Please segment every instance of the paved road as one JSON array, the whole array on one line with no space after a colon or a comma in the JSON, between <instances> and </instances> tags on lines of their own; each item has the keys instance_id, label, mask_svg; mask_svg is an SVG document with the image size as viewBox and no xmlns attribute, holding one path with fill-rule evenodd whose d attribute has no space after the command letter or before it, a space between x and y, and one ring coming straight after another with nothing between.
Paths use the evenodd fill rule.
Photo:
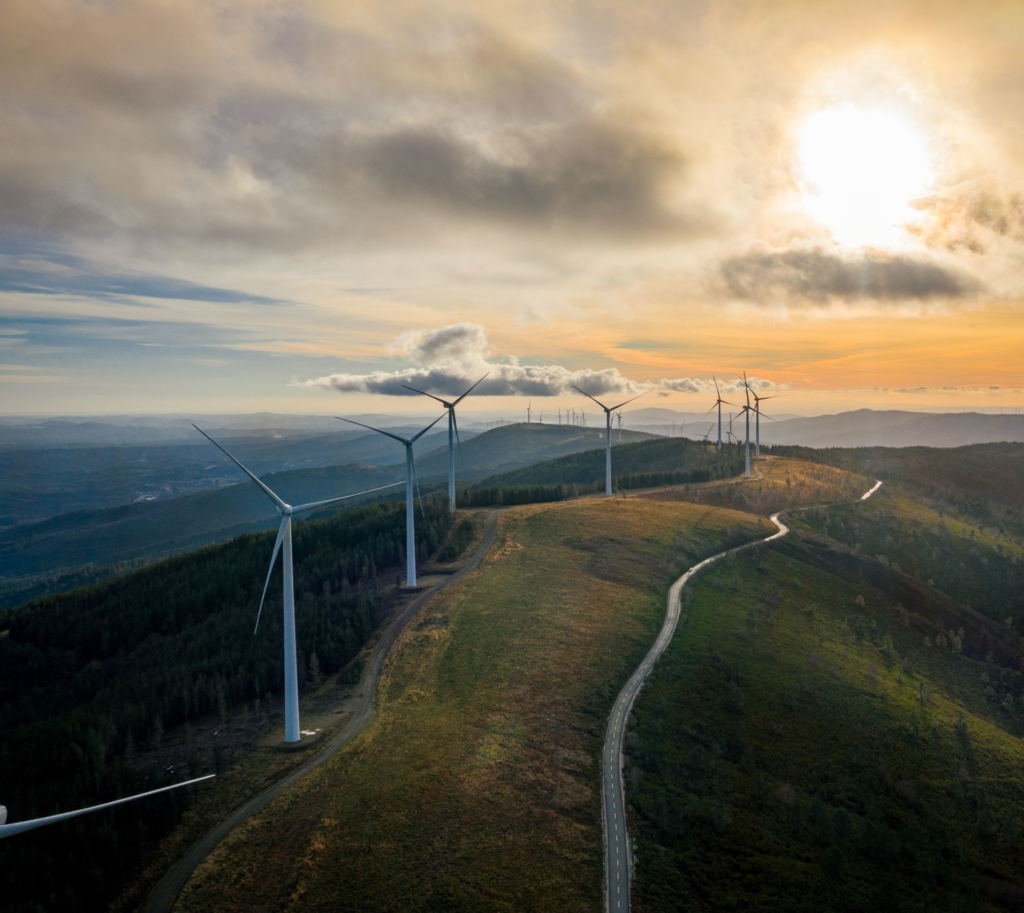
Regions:
<instances>
[{"instance_id":1,"label":"paved road","mask_svg":"<svg viewBox=\"0 0 1024 913\"><path fill-rule=\"evenodd\" d=\"M778 531L766 538L715 554L693 566L672 585L669 592L665 622L654 644L619 694L610 714L602 756L602 806L605 847L605 907L608 913L629 913L632 860L626 823L625 791L622 772L624 760L623 743L629 716L634 702L654 664L671 641L679 619L681 591L690 579L708 566L727 556L784 537L789 531L777 512L771 518ZM860 499L865 501L882 485L880 481Z\"/></svg>"},{"instance_id":2,"label":"paved road","mask_svg":"<svg viewBox=\"0 0 1024 913\"><path fill-rule=\"evenodd\" d=\"M468 564L442 582L422 593L395 619L373 651L366 673L354 698L359 704L358 710L339 733L316 755L285 777L235 810L192 846L164 876L151 893L144 909L148 913L170 913L181 891L195 870L231 831L263 809L284 792L326 761L365 729L374 716L374 701L379 673L387 654L402 630L427 600L477 568L494 541L498 511L492 511L487 518L483 542Z\"/></svg>"}]
</instances>

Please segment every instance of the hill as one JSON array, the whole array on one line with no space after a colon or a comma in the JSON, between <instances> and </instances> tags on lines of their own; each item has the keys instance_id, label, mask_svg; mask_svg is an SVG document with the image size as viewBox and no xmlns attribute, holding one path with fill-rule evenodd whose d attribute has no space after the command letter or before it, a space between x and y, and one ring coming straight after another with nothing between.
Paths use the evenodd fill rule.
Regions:
<instances>
[{"instance_id":1,"label":"hill","mask_svg":"<svg viewBox=\"0 0 1024 913\"><path fill-rule=\"evenodd\" d=\"M249 482L223 484L243 475L208 444L202 450L204 479L221 487L165 499L139 502L115 508L74 511L35 523L23 523L0 531L0 606L13 605L42 594L58 592L120 572L126 563L162 557L268 527L275 522L273 509L263 494ZM460 479L480 478L496 468L518 467L557 454L569 454L602 445L603 431L540 424L504 426L465 440L456 466ZM264 476L270 486L293 504L375 487L404 478L404 463L392 463L402 446L378 434L359 434L348 441L349 452L387 453L388 463L382 466L342 465L277 472ZM334 435L310 442L322 450L303 451L299 443L264 441L255 446L254 472L271 463L271 455L298 457L303 453L315 461L325 456L325 448L343 449ZM423 439L434 450L422 451L417 460L419 481L426 487L447 477L447 433L442 447L436 437ZM248 464L250 437L237 442L226 439L238 457ZM624 434L624 440L650 439L647 435ZM44 466L37 482L41 487L47 472Z\"/></svg>"},{"instance_id":2,"label":"hill","mask_svg":"<svg viewBox=\"0 0 1024 913\"><path fill-rule=\"evenodd\" d=\"M687 504L587 499L555 505L515 507L501 516L494 550L479 570L430 604L401 638L382 673L377 719L360 739L223 843L188 885L179 902L181 911L242 909L365 910L598 910L602 906L598 759L607 713L616 690L645 651L660 623L664 590L673 570L760 531L757 518Z\"/></svg>"},{"instance_id":3,"label":"hill","mask_svg":"<svg viewBox=\"0 0 1024 913\"><path fill-rule=\"evenodd\" d=\"M276 712L282 683L281 571L272 576L258 636L251 633L274 537L270 533L244 537L171 560L125 577L0 613L0 776L6 804L15 819L37 817L180 780L198 771L223 773L236 759L247 732L281 731ZM404 563L404 513L397 504L358 508L328 520L297 523L294 534L297 637L303 679L332 675L351 663L389 609L389 596L382 584ZM172 796L0 842L0 867L5 875L0 910L101 910L119 891L124 879L180 818L188 798L176 792ZM431 501L417 530L417 550L433 553L449 534L452 519L445 506ZM176 729L179 748L168 756L165 735ZM256 785L276 770L269 758L255 777Z\"/></svg>"}]
</instances>

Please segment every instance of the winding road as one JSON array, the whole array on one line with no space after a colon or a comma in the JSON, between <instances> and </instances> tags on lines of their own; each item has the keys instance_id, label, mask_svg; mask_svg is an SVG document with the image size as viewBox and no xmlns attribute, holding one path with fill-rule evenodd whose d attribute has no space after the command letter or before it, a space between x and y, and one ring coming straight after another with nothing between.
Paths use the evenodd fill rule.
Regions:
<instances>
[{"instance_id":1,"label":"winding road","mask_svg":"<svg viewBox=\"0 0 1024 913\"><path fill-rule=\"evenodd\" d=\"M354 697L359 707L342 729L321 751L279 781L236 809L193 845L167 872L152 891L144 908L147 913L169 913L185 885L196 869L233 830L270 804L275 799L321 765L361 733L373 719L377 682L384 660L400 633L428 600L477 568L494 541L498 511L492 511L487 518L483 542L466 565L446 579L423 592L396 617L374 649L366 672Z\"/></svg>"},{"instance_id":2,"label":"winding road","mask_svg":"<svg viewBox=\"0 0 1024 913\"><path fill-rule=\"evenodd\" d=\"M810 508L797 508L773 514L771 518L778 531L765 538L723 551L703 560L686 571L670 588L665 621L653 646L618 695L610 714L602 756L602 811L605 848L605 908L608 913L629 913L632 863L627 827L623 771L624 757L623 744L629 716L634 702L653 666L671 641L680 616L680 595L684 586L703 569L725 557L785 536L790 530L779 518L782 513L802 511ZM882 486L881 480L860 498L865 501Z\"/></svg>"}]
</instances>

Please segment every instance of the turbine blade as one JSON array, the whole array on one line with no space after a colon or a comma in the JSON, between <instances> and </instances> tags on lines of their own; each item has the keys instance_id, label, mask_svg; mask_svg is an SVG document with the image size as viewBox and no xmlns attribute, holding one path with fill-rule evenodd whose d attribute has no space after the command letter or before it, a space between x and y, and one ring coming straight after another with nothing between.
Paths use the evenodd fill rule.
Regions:
<instances>
[{"instance_id":1,"label":"turbine blade","mask_svg":"<svg viewBox=\"0 0 1024 913\"><path fill-rule=\"evenodd\" d=\"M418 476L415 465L415 459L413 459L412 464L414 485L421 512L421 518L425 523L425 511L423 507L422 497L420 491L418 483Z\"/></svg>"},{"instance_id":2,"label":"turbine blade","mask_svg":"<svg viewBox=\"0 0 1024 913\"><path fill-rule=\"evenodd\" d=\"M436 419L415 435L408 441L409 445L413 443L421 437L435 425L443 416L443 414L437 417Z\"/></svg>"},{"instance_id":3,"label":"turbine blade","mask_svg":"<svg viewBox=\"0 0 1024 913\"><path fill-rule=\"evenodd\" d=\"M417 389L405 384L400 385L409 390L436 400L444 405L448 408L451 404L441 398Z\"/></svg>"},{"instance_id":4,"label":"turbine blade","mask_svg":"<svg viewBox=\"0 0 1024 913\"><path fill-rule=\"evenodd\" d=\"M348 423L363 427L392 438L404 444L410 443L406 439L386 431L358 422L341 417L335 416L337 418Z\"/></svg>"},{"instance_id":5,"label":"turbine blade","mask_svg":"<svg viewBox=\"0 0 1024 913\"><path fill-rule=\"evenodd\" d=\"M341 501L384 490L400 485L405 484L400 481L382 486L346 495L315 502L308 503L293 507L292 510L293 515L297 513L313 509Z\"/></svg>"},{"instance_id":6,"label":"turbine blade","mask_svg":"<svg viewBox=\"0 0 1024 913\"><path fill-rule=\"evenodd\" d=\"M745 371L743 373L743 383L745 391L746 399L748 407L749 406L750 394L750 390L749 385L747 381Z\"/></svg>"},{"instance_id":7,"label":"turbine blade","mask_svg":"<svg viewBox=\"0 0 1024 913\"><path fill-rule=\"evenodd\" d=\"M220 445L193 423L193 427L198 431L219 449L251 478L271 499L279 509L284 510L289 506L281 499L263 482Z\"/></svg>"},{"instance_id":8,"label":"turbine blade","mask_svg":"<svg viewBox=\"0 0 1024 913\"><path fill-rule=\"evenodd\" d=\"M713 374L713 380L716 390L716 397L717 395L720 399L720 392L716 377Z\"/></svg>"},{"instance_id":9,"label":"turbine blade","mask_svg":"<svg viewBox=\"0 0 1024 913\"><path fill-rule=\"evenodd\" d=\"M216 774L211 774L141 793L125 797L85 808L21 822L16 822L0 825L0 839L50 824L66 820L93 812L197 783L203 781L214 778Z\"/></svg>"},{"instance_id":10,"label":"turbine blade","mask_svg":"<svg viewBox=\"0 0 1024 913\"><path fill-rule=\"evenodd\" d=\"M612 407L612 411L619 409L628 404L640 398L649 391L645 391L640 394L624 402L619 404L618 406Z\"/></svg>"},{"instance_id":11,"label":"turbine blade","mask_svg":"<svg viewBox=\"0 0 1024 913\"><path fill-rule=\"evenodd\" d=\"M585 396L586 396L603 408L606 412L610 411L599 401L597 399L574 385L571 384L572 387Z\"/></svg>"},{"instance_id":12,"label":"turbine blade","mask_svg":"<svg viewBox=\"0 0 1024 913\"><path fill-rule=\"evenodd\" d=\"M260 603L254 631L254 637L257 632L262 610L273 569L284 538L286 527L290 517L284 516L279 527L279 532L274 547Z\"/></svg>"},{"instance_id":13,"label":"turbine blade","mask_svg":"<svg viewBox=\"0 0 1024 913\"><path fill-rule=\"evenodd\" d=\"M490 372L488 372L475 383L463 394L450 405L454 406L460 402L467 396L488 376Z\"/></svg>"},{"instance_id":14,"label":"turbine blade","mask_svg":"<svg viewBox=\"0 0 1024 913\"><path fill-rule=\"evenodd\" d=\"M452 417L454 430L459 452L460 458L462 458L461 441L459 435L457 424L457 414L453 405L452 410Z\"/></svg>"}]
</instances>

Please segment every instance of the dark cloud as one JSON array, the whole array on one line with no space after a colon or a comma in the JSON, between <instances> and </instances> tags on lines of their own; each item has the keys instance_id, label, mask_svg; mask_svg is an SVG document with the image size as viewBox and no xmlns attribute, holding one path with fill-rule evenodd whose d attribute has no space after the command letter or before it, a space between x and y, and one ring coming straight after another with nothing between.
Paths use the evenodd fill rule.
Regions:
<instances>
[{"instance_id":1,"label":"dark cloud","mask_svg":"<svg viewBox=\"0 0 1024 913\"><path fill-rule=\"evenodd\" d=\"M63 241L121 239L152 247L291 251L348 245L431 244L437 237L485 223L515 233L556 231L568 239L634 239L699 231L701 220L671 208L664 189L684 171L685 159L670 136L599 104L598 90L556 51L461 16L426 13L397 20L391 29L340 23L324 10L256 3L231 17L212 15L207 5L184 0L173 9L42 0L16 3L0 37L0 112L5 124L5 148L0 154L0 235L32 230Z\"/></svg>"},{"instance_id":2,"label":"dark cloud","mask_svg":"<svg viewBox=\"0 0 1024 913\"><path fill-rule=\"evenodd\" d=\"M824 303L830 300L862 300L895 301L963 297L979 289L980 283L971 276L951 270L939 264L902 255L885 256L869 253L847 258L819 249L748 254L727 259L720 265L720 278L727 292L737 298L756 301L773 298L801 298L811 302Z\"/></svg>"},{"instance_id":3,"label":"dark cloud","mask_svg":"<svg viewBox=\"0 0 1024 913\"><path fill-rule=\"evenodd\" d=\"M349 153L337 163L350 179L371 182L398 205L421 204L453 215L545 228L558 227L600 235L679 232L687 229L687 220L666 207L663 190L668 180L681 173L684 165L681 155L659 139L628 128L589 120L552 126L504 131L484 144L448 130L424 126L397 129L347 143Z\"/></svg>"}]
</instances>

